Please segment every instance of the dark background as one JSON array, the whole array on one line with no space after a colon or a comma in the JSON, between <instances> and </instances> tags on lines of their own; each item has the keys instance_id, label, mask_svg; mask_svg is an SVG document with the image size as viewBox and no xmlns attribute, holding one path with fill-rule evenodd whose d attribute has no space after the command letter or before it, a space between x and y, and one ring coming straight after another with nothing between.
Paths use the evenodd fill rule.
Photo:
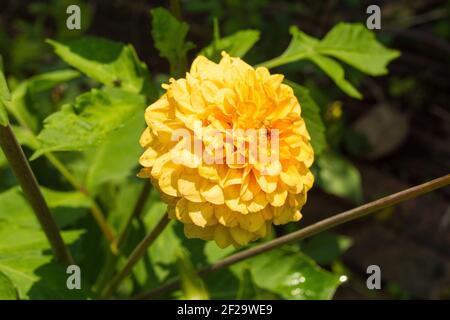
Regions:
<instances>
[{"instance_id":1,"label":"dark background","mask_svg":"<svg viewBox=\"0 0 450 320\"><path fill-rule=\"evenodd\" d=\"M360 170L364 200L369 201L448 173L450 165L450 18L450 1L421 0L415 1L378 1L382 14L382 29L377 31L377 37L389 47L400 50L402 55L389 65L390 75L370 79L351 69L346 70L351 81L358 86L365 98L360 101L347 97L325 76L309 63L296 63L276 69L309 88L322 109L330 147L348 158ZM351 274L351 280L338 289L335 299L362 298L433 298L450 299L450 189L446 188L336 229L334 233L348 235L354 244L343 254L321 264L327 268L344 270ZM6 73L16 82L43 71L55 69L63 65L44 42L44 38L64 38L89 34L133 44L142 60L146 62L153 76L168 73L168 63L159 57L153 46L150 30L150 9L159 6L170 7L166 1L117 0L101 1L30 1L2 0L0 4L0 53L4 56ZM230 0L224 1L186 0L182 3L182 17L190 26L188 37L200 49L212 40L212 17L218 17L222 36L246 28L261 29L261 39L246 57L248 63L258 63L279 55L290 42L289 26L296 24L302 31L320 38L339 21L365 23L367 6L376 2L351 0L300 1ZM355 206L351 201L325 193L318 188L314 188L303 212L304 218L302 226ZM65 29L65 7L81 2L83 30L78 35ZM376 264L381 267L383 283L381 291L368 291L365 284L367 265ZM6 189L9 178L0 176L0 188ZM354 133L363 125L365 137ZM367 148L367 140L371 137L377 141ZM190 58L195 57L196 49L190 51ZM343 109L342 115L332 112Z\"/></svg>"}]
</instances>

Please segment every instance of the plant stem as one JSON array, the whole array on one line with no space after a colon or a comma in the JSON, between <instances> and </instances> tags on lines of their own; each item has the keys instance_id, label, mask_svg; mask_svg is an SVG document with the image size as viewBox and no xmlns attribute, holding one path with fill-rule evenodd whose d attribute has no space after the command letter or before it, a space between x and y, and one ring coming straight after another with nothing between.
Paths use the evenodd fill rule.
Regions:
<instances>
[{"instance_id":1,"label":"plant stem","mask_svg":"<svg viewBox=\"0 0 450 320\"><path fill-rule=\"evenodd\" d=\"M117 252L115 241L115 235L113 231L109 226L105 217L101 209L93 198L91 197L86 189L67 168L58 158L51 153L47 152L44 155L49 161L74 188L78 190L89 198L91 202L90 210L92 214L100 229L110 244L111 248L114 253L118 253Z\"/></svg>"},{"instance_id":2,"label":"plant stem","mask_svg":"<svg viewBox=\"0 0 450 320\"><path fill-rule=\"evenodd\" d=\"M326 230L385 208L416 197L446 186L450 184L450 174L447 175L382 198L353 209L340 213L299 230L246 250L237 253L232 255L209 266L204 267L198 270L198 274L203 275L222 269L244 260L293 242L309 237ZM174 278L162 286L137 295L135 299L148 299L178 288L180 283L179 278Z\"/></svg>"},{"instance_id":3,"label":"plant stem","mask_svg":"<svg viewBox=\"0 0 450 320\"><path fill-rule=\"evenodd\" d=\"M179 57L178 61L170 65L170 72L171 76L177 78L181 76L186 72L187 58L186 54L184 54ZM170 10L172 14L178 21L182 21L182 12L181 5L179 0L170 0Z\"/></svg>"},{"instance_id":4,"label":"plant stem","mask_svg":"<svg viewBox=\"0 0 450 320\"><path fill-rule=\"evenodd\" d=\"M180 1L178 0L170 0L170 10L174 17L181 21L182 19L181 8Z\"/></svg>"},{"instance_id":5,"label":"plant stem","mask_svg":"<svg viewBox=\"0 0 450 320\"><path fill-rule=\"evenodd\" d=\"M37 181L24 153L13 132L9 124L6 126L0 126L0 145L28 201L33 209L40 224L54 252L56 259L61 263L69 265L73 264L73 260L68 249L64 243L55 221L41 192Z\"/></svg>"},{"instance_id":6,"label":"plant stem","mask_svg":"<svg viewBox=\"0 0 450 320\"><path fill-rule=\"evenodd\" d=\"M120 250L126 239L131 226L134 219L139 217L142 213L145 205L148 199L151 189L151 184L149 180L147 180L144 185L141 191L135 204L134 208L129 217L124 227L118 236L117 245L118 250Z\"/></svg>"},{"instance_id":7,"label":"plant stem","mask_svg":"<svg viewBox=\"0 0 450 320\"><path fill-rule=\"evenodd\" d=\"M155 227L137 246L131 254L122 270L120 271L114 276L109 285L103 292L101 296L107 300L114 292L123 279L130 273L135 265L146 252L149 247L156 239L166 227L170 221L167 213L165 213Z\"/></svg>"},{"instance_id":8,"label":"plant stem","mask_svg":"<svg viewBox=\"0 0 450 320\"><path fill-rule=\"evenodd\" d=\"M129 217L125 225L119 235L117 239L117 254L113 254L109 251L106 263L99 277L95 286L95 292L101 293L104 289L108 282L114 274L115 268L118 261L122 252L122 248L125 244L134 219L139 217L142 213L145 205L148 199L151 189L151 185L149 180L147 180L144 185L141 191L135 204L134 208Z\"/></svg>"}]
</instances>

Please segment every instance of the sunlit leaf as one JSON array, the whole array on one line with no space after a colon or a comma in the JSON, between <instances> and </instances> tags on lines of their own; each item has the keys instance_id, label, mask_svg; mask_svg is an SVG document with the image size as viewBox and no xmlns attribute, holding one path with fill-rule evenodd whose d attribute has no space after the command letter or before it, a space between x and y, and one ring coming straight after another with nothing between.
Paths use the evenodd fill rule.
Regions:
<instances>
[{"instance_id":1,"label":"sunlit leaf","mask_svg":"<svg viewBox=\"0 0 450 320\"><path fill-rule=\"evenodd\" d=\"M306 126L311 137L311 143L313 147L315 154L318 155L322 153L327 144L325 132L325 127L323 121L321 117L321 112L320 108L311 97L308 90L304 87L298 84L291 81L286 80L285 82L293 88L295 96L296 96L301 106L302 114L303 119L305 120Z\"/></svg>"},{"instance_id":2,"label":"sunlit leaf","mask_svg":"<svg viewBox=\"0 0 450 320\"><path fill-rule=\"evenodd\" d=\"M184 299L191 300L208 300L209 296L208 292L202 279L198 275L192 263L188 254L184 250L180 250L177 256L177 263L179 275L180 275L181 289Z\"/></svg>"},{"instance_id":3,"label":"sunlit leaf","mask_svg":"<svg viewBox=\"0 0 450 320\"><path fill-rule=\"evenodd\" d=\"M362 202L363 197L361 181L361 177L358 169L342 156L336 153L326 152L319 156L316 161L318 169L318 173L316 176L318 185L326 192L348 199L358 204L358 203Z\"/></svg>"},{"instance_id":4,"label":"sunlit leaf","mask_svg":"<svg viewBox=\"0 0 450 320\"><path fill-rule=\"evenodd\" d=\"M339 88L353 98L362 99L362 95L350 82L345 79L345 72L343 67L339 63L332 59L325 56L319 55L314 55L308 58L322 69L335 83Z\"/></svg>"},{"instance_id":5,"label":"sunlit leaf","mask_svg":"<svg viewBox=\"0 0 450 320\"><path fill-rule=\"evenodd\" d=\"M343 67L336 61L327 56L336 58L352 66L365 73L375 76L385 74L387 71L386 67L389 62L399 56L399 52L385 47L377 41L374 33L360 24L344 23L340 23L333 28L321 41L304 33L294 26L290 30L292 35L292 39L287 49L279 56L262 64L270 68L305 59L310 60L323 70L334 81L338 87L350 96L356 98L361 99L362 95L352 84L345 79L345 72Z\"/></svg>"},{"instance_id":6,"label":"sunlit leaf","mask_svg":"<svg viewBox=\"0 0 450 320\"><path fill-rule=\"evenodd\" d=\"M100 146L86 152L88 161L90 165L86 178L85 184L91 193L96 194L98 188L103 184L107 182L118 182L128 176L136 174L137 169L133 170L138 165L137 161L142 151L138 141L144 127L144 120L141 113L137 113L134 117L124 124L124 126L111 134L108 137ZM123 152L123 147L127 147L127 151Z\"/></svg>"},{"instance_id":7,"label":"sunlit leaf","mask_svg":"<svg viewBox=\"0 0 450 320\"><path fill-rule=\"evenodd\" d=\"M330 264L340 257L340 255L348 249L352 244L352 239L346 236L342 235L330 231L326 231L320 233L312 238L306 239L301 242L301 247L302 251L318 263L323 264Z\"/></svg>"},{"instance_id":8,"label":"sunlit leaf","mask_svg":"<svg viewBox=\"0 0 450 320\"><path fill-rule=\"evenodd\" d=\"M29 128L34 131L38 130L40 123L44 117L54 111L55 103L49 99L49 101L43 101L41 94L53 88L62 83L65 83L80 76L80 73L74 70L66 69L60 70L52 71L36 75L20 83L14 90L11 95L11 101L8 107L9 110L20 123L25 125ZM44 106L42 102L46 102Z\"/></svg>"},{"instance_id":9,"label":"sunlit leaf","mask_svg":"<svg viewBox=\"0 0 450 320\"><path fill-rule=\"evenodd\" d=\"M200 55L203 55L210 59L214 61L219 61L221 56L221 52L223 51L227 52L230 56L235 57L244 57L246 53L250 50L259 39L261 33L257 30L242 30L233 34L219 39L215 39L212 43L200 51Z\"/></svg>"},{"instance_id":10,"label":"sunlit leaf","mask_svg":"<svg viewBox=\"0 0 450 320\"><path fill-rule=\"evenodd\" d=\"M113 132L121 127L137 113L143 110L145 101L143 96L115 88L106 87L102 90L94 89L87 93L80 95L76 100L75 104L63 106L62 110L53 114L46 119L44 124L44 128L38 136L41 146L32 157L35 158L48 151L80 151L89 147L95 146L103 141Z\"/></svg>"},{"instance_id":11,"label":"sunlit leaf","mask_svg":"<svg viewBox=\"0 0 450 320\"><path fill-rule=\"evenodd\" d=\"M314 261L293 247L289 247L271 251L242 262L243 265L248 265L254 281L256 285L262 288L275 293L285 299L305 300L308 299L331 299L340 282L338 276L320 268Z\"/></svg>"},{"instance_id":12,"label":"sunlit leaf","mask_svg":"<svg viewBox=\"0 0 450 320\"><path fill-rule=\"evenodd\" d=\"M390 61L400 56L400 51L387 48L377 41L374 32L367 29L364 25L360 24L345 23L341 22L328 32L317 47L317 51L323 54L332 56L341 60L367 74L375 76L386 74L388 71L386 67Z\"/></svg>"},{"instance_id":13,"label":"sunlit leaf","mask_svg":"<svg viewBox=\"0 0 450 320\"><path fill-rule=\"evenodd\" d=\"M66 285L67 274L65 268L54 261L51 252L50 246L43 232L36 228L29 228L10 223L0 220L0 271L9 277L18 291L20 299L65 299L82 298L86 296L86 290L69 290ZM69 231L61 233L67 245L74 242L81 236L81 231Z\"/></svg>"},{"instance_id":14,"label":"sunlit leaf","mask_svg":"<svg viewBox=\"0 0 450 320\"><path fill-rule=\"evenodd\" d=\"M134 49L131 45L127 45L105 39L93 37L83 37L79 39L59 42L54 40L48 40L48 43L52 45L57 55L67 63L81 71L89 77L102 83L108 86L120 87L124 90L139 93L141 92L154 97L155 92L149 81L149 73L146 65L140 61Z\"/></svg>"},{"instance_id":15,"label":"sunlit leaf","mask_svg":"<svg viewBox=\"0 0 450 320\"><path fill-rule=\"evenodd\" d=\"M26 227L41 228L35 216L24 195L19 187L14 187L6 191L0 193L0 219L6 221L13 222L18 225ZM68 209L73 208L89 208L91 204L90 199L85 195L77 191L57 191L41 187L45 199L49 207L51 208L57 222L61 227L61 222L67 223L68 219L70 221L80 217L81 212L75 212ZM73 215L70 217L64 217L65 213ZM53 210L58 208L64 208L64 210Z\"/></svg>"},{"instance_id":16,"label":"sunlit leaf","mask_svg":"<svg viewBox=\"0 0 450 320\"><path fill-rule=\"evenodd\" d=\"M13 282L12 283L11 279L2 272L0 272L0 300L17 300L18 298L18 294Z\"/></svg>"},{"instance_id":17,"label":"sunlit leaf","mask_svg":"<svg viewBox=\"0 0 450 320\"><path fill-rule=\"evenodd\" d=\"M185 40L189 27L187 23L179 21L167 10L158 6L158 8L151 10L152 20L152 34L155 46L158 50L161 57L166 58L170 64L172 73L175 72L184 72L184 70L178 70L186 61L186 53L191 49L195 47L194 44Z\"/></svg>"}]
</instances>

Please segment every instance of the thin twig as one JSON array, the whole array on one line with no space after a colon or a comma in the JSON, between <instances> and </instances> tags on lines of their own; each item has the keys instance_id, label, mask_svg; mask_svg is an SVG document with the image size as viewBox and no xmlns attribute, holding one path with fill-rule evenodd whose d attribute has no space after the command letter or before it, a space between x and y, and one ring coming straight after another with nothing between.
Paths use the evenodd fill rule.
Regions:
<instances>
[{"instance_id":1,"label":"thin twig","mask_svg":"<svg viewBox=\"0 0 450 320\"><path fill-rule=\"evenodd\" d=\"M139 217L142 213L145 205L148 199L151 189L151 185L150 180L147 180L142 188L142 189L135 204L134 208L129 217L124 227L120 233L118 237L117 243L117 247L119 251L125 242L127 236L131 226L134 219Z\"/></svg>"},{"instance_id":2,"label":"thin twig","mask_svg":"<svg viewBox=\"0 0 450 320\"><path fill-rule=\"evenodd\" d=\"M314 235L321 232L347 222L364 216L382 209L419 196L450 184L450 174L447 175L382 198L353 209L346 211L323 220L304 228L260 245L251 248L232 255L211 265L200 269L197 274L204 275L222 269L241 261L282 246ZM180 283L178 277L167 282L163 285L159 287L143 293L136 295L134 299L148 299L178 288Z\"/></svg>"},{"instance_id":3,"label":"thin twig","mask_svg":"<svg viewBox=\"0 0 450 320\"><path fill-rule=\"evenodd\" d=\"M49 161L58 171L72 186L75 189L82 193L90 199L91 203L90 211L102 232L111 245L111 249L113 252L117 252L115 242L115 235L113 231L109 226L104 214L101 209L93 198L92 198L87 190L57 157L51 153L47 152L43 154Z\"/></svg>"},{"instance_id":4,"label":"thin twig","mask_svg":"<svg viewBox=\"0 0 450 320\"><path fill-rule=\"evenodd\" d=\"M68 249L64 243L55 221L42 194L37 181L24 153L13 132L10 125L4 126L0 126L0 145L15 175L43 230L54 252L56 259L61 263L69 265L73 264L73 260Z\"/></svg>"},{"instance_id":5,"label":"thin twig","mask_svg":"<svg viewBox=\"0 0 450 320\"><path fill-rule=\"evenodd\" d=\"M149 247L156 239L166 227L170 221L167 213L163 215L163 216L152 231L141 241L131 254L122 270L120 271L114 276L109 285L103 292L101 296L107 300L115 291L118 286L121 282L132 270L135 265L146 252Z\"/></svg>"},{"instance_id":6,"label":"thin twig","mask_svg":"<svg viewBox=\"0 0 450 320\"><path fill-rule=\"evenodd\" d=\"M131 229L132 223L134 219L139 217L143 212L144 207L148 199L151 189L151 185L150 180L147 180L142 188L142 189L135 204L134 208L129 217L118 237L117 244L117 255L110 252L108 254L107 260L97 282L95 286L95 292L102 293L105 287L114 274L115 269L116 265L120 258L120 254L122 254L123 247L125 246L127 238Z\"/></svg>"}]
</instances>

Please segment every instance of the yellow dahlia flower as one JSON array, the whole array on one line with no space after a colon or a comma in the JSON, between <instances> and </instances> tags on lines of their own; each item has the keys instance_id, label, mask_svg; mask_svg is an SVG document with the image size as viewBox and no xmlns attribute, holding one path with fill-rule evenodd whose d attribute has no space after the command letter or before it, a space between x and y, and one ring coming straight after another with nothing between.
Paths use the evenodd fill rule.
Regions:
<instances>
[{"instance_id":1,"label":"yellow dahlia flower","mask_svg":"<svg viewBox=\"0 0 450 320\"><path fill-rule=\"evenodd\" d=\"M255 69L241 60L223 53L221 61L217 64L202 56L196 58L184 79L170 79L170 83L162 86L166 91L162 97L146 109L145 118L147 126L139 142L145 150L139 161L143 168L138 176L152 179L152 183L160 191L162 199L168 204L169 217L183 222L186 237L213 240L221 247L245 245L249 242L267 236L273 223L277 225L299 220L302 216L300 211L306 200L306 193L312 186L314 178L309 170L314 158L309 135L301 115L301 107L290 86L282 83L284 76L277 74L271 75L267 68L261 67ZM260 136L262 143L255 143Z\"/></svg>"}]
</instances>

